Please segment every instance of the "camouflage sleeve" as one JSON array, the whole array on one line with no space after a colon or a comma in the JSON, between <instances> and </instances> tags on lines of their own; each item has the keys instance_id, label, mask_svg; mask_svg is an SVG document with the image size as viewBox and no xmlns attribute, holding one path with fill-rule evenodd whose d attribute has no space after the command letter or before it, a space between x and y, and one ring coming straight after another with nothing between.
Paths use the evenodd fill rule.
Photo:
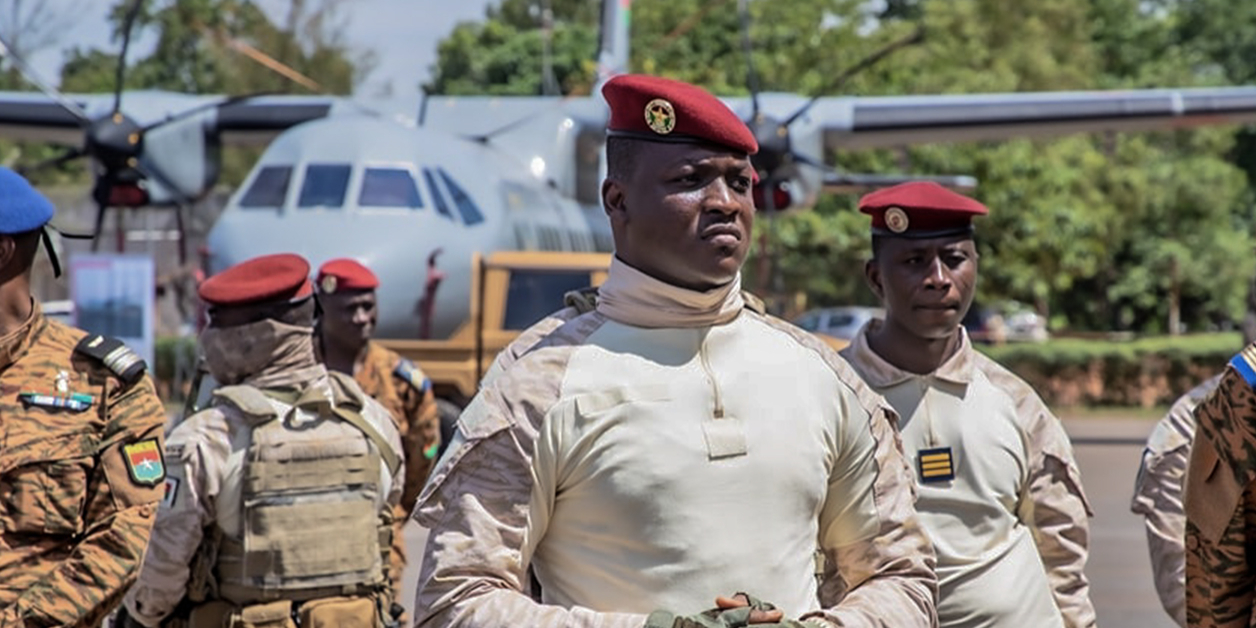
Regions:
<instances>
[{"instance_id":1,"label":"camouflage sleeve","mask_svg":"<svg viewBox=\"0 0 1256 628\"><path fill-rule=\"evenodd\" d=\"M119 602L123 594L137 576L162 492L162 477L136 476L123 449L128 445L148 441L159 453L162 443L165 414L149 378L145 378L129 388L109 392L106 384L104 419L106 427L97 458L96 472L88 478L84 503L85 523L79 542L57 568L25 590L12 605L0 612L0 625L7 627L44 626L96 626Z\"/></svg>"},{"instance_id":2,"label":"camouflage sleeve","mask_svg":"<svg viewBox=\"0 0 1256 628\"><path fill-rule=\"evenodd\" d=\"M205 528L215 524L216 503L231 447L227 421L220 410L211 409L190 417L172 431L166 449L170 467L167 482L167 492L159 510L150 545L136 585L126 594L125 604L131 617L145 626L155 627L174 610L185 595L191 575L190 567L202 541Z\"/></svg>"},{"instance_id":3,"label":"camouflage sleeve","mask_svg":"<svg viewBox=\"0 0 1256 628\"><path fill-rule=\"evenodd\" d=\"M824 565L818 593L824 610L806 615L802 619L821 619L841 627L893 628L938 626L936 611L937 587L934 550L916 517L914 482L902 450L901 440L893 426L898 422L893 410L878 400L848 408L847 416L858 428L853 438L848 438L843 457L847 460L830 479L830 502L825 504L825 512L836 506L843 513L835 517L822 516L821 543ZM850 508L850 494L871 493L872 512L858 515L861 520L873 516L868 523L851 524L851 513L862 508ZM849 538L854 535L865 537L853 543ZM867 528L867 532L855 533L855 528Z\"/></svg>"},{"instance_id":4,"label":"camouflage sleeve","mask_svg":"<svg viewBox=\"0 0 1256 628\"><path fill-rule=\"evenodd\" d=\"M1227 368L1218 389L1196 409L1197 430L1189 464L1185 494L1187 567L1186 576L1187 625L1203 628L1250 626L1256 607L1256 577L1248 550L1256 544L1256 485L1251 454L1256 441L1256 393L1236 368Z\"/></svg>"},{"instance_id":5,"label":"camouflage sleeve","mask_svg":"<svg viewBox=\"0 0 1256 628\"><path fill-rule=\"evenodd\" d=\"M1190 452L1190 441L1174 426L1185 420L1194 421L1189 416L1194 404L1179 401L1155 428L1142 458L1130 510L1143 517L1155 586L1163 607L1179 626L1185 627L1185 550L1184 546L1185 520L1182 493Z\"/></svg>"},{"instance_id":6,"label":"camouflage sleeve","mask_svg":"<svg viewBox=\"0 0 1256 628\"><path fill-rule=\"evenodd\" d=\"M421 389L410 386L404 386L401 391L402 400L407 426L402 432L402 445L407 459L401 505L407 516L413 509L419 494L430 473L440 446L440 427L437 407L431 385Z\"/></svg>"},{"instance_id":7,"label":"camouflage sleeve","mask_svg":"<svg viewBox=\"0 0 1256 628\"><path fill-rule=\"evenodd\" d=\"M1089 594L1089 585L1084 569L1088 555L1090 506L1083 492L1079 470L1074 459L1071 443L1061 421L1042 406L1032 412L1026 434L1029 463L1028 480L1019 498L1018 516L1031 531L1051 585L1055 602L1061 613L1066 628L1088 628L1096 625L1096 615Z\"/></svg>"},{"instance_id":8,"label":"camouflage sleeve","mask_svg":"<svg viewBox=\"0 0 1256 628\"><path fill-rule=\"evenodd\" d=\"M529 556L544 532L531 526L535 474L531 464L538 434L527 414L546 411L529 400L506 400L497 386L510 377L503 377L480 393L465 410L459 422L458 433L424 490L414 516L430 532L417 589L415 628L505 628L519 626L539 626L571 628L642 628L646 618L640 615L600 613L584 608L566 608L540 604L529 598Z\"/></svg>"}]
</instances>

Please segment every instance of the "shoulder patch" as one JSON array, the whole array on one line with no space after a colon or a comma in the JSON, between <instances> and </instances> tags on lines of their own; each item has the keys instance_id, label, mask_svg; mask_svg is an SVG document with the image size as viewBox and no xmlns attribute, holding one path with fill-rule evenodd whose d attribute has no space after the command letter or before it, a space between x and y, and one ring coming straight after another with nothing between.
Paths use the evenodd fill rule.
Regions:
<instances>
[{"instance_id":1,"label":"shoulder patch","mask_svg":"<svg viewBox=\"0 0 1256 628\"><path fill-rule=\"evenodd\" d=\"M163 483L166 478L165 466L160 445L156 438L148 438L123 446L122 451L131 483L142 486L156 486Z\"/></svg>"},{"instance_id":2,"label":"shoulder patch","mask_svg":"<svg viewBox=\"0 0 1256 628\"><path fill-rule=\"evenodd\" d=\"M1243 378L1250 387L1256 388L1256 344L1248 346L1241 352L1232 358L1229 363Z\"/></svg>"},{"instance_id":3,"label":"shoulder patch","mask_svg":"<svg viewBox=\"0 0 1256 628\"><path fill-rule=\"evenodd\" d=\"M80 341L75 347L75 351L93 358L102 363L121 380L128 385L136 383L142 376L146 370L146 363L132 350L118 339L96 334L89 334Z\"/></svg>"},{"instance_id":4,"label":"shoulder patch","mask_svg":"<svg viewBox=\"0 0 1256 628\"><path fill-rule=\"evenodd\" d=\"M401 358L394 369L393 374L404 381L408 383L418 391L425 393L430 389L431 383L424 373L408 359Z\"/></svg>"}]
</instances>

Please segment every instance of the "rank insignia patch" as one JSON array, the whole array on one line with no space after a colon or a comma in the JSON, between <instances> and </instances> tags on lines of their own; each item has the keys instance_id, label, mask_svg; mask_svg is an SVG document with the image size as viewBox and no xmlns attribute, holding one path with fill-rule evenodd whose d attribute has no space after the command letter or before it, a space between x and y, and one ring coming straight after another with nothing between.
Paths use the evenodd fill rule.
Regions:
<instances>
[{"instance_id":1,"label":"rank insignia patch","mask_svg":"<svg viewBox=\"0 0 1256 628\"><path fill-rule=\"evenodd\" d=\"M27 407L35 406L39 407L68 410L74 412L82 412L90 408L94 402L94 396L78 393L68 394L46 393L27 391L19 393L18 398Z\"/></svg>"},{"instance_id":2,"label":"rank insignia patch","mask_svg":"<svg viewBox=\"0 0 1256 628\"><path fill-rule=\"evenodd\" d=\"M176 499L179 487L179 482L177 478L171 477L164 478L164 496L161 505L166 508L173 507Z\"/></svg>"},{"instance_id":3,"label":"rank insignia patch","mask_svg":"<svg viewBox=\"0 0 1256 628\"><path fill-rule=\"evenodd\" d=\"M918 450L918 464L922 483L929 483L949 481L955 478L952 450L949 446Z\"/></svg>"},{"instance_id":4,"label":"rank insignia patch","mask_svg":"<svg viewBox=\"0 0 1256 628\"><path fill-rule=\"evenodd\" d=\"M134 484L146 486L155 486L162 483L166 477L165 468L161 450L156 439L146 439L123 446L122 452L126 463L128 474Z\"/></svg>"}]
</instances>

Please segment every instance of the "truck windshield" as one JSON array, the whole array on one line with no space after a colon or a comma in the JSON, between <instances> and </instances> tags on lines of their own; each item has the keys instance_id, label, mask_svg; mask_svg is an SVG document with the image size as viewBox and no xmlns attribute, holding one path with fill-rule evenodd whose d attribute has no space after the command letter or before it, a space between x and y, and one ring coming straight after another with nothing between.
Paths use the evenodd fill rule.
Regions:
<instances>
[{"instance_id":1,"label":"truck windshield","mask_svg":"<svg viewBox=\"0 0 1256 628\"><path fill-rule=\"evenodd\" d=\"M508 293L503 325L506 330L524 330L548 315L563 308L563 297L567 292L589 287L591 279L588 271L551 271L513 270L510 275Z\"/></svg>"}]
</instances>

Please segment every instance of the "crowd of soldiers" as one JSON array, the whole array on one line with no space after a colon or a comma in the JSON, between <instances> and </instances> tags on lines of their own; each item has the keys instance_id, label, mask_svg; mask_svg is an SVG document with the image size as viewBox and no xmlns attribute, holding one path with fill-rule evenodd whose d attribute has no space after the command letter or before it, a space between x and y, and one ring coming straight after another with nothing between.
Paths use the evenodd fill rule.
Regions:
<instances>
[{"instance_id":1,"label":"crowd of soldiers","mask_svg":"<svg viewBox=\"0 0 1256 628\"><path fill-rule=\"evenodd\" d=\"M716 98L691 84L627 74L603 86L610 109L602 200L616 249L606 281L524 332L492 364L443 453L430 383L414 365L371 341L376 315L377 276L357 261L337 258L316 270L292 253L255 257L209 278L198 287L208 317L198 345L216 386L211 405L170 428L141 359L119 342L45 319L29 288L30 267L54 216L51 204L12 170L0 175L0 626L99 626L115 611L114 625L267 628L340 626L646 628L824 627L1083 628L1097 625L1085 569L1091 513L1067 433L1028 384L975 350L960 323L972 303L979 270L973 220L989 212L980 202L930 183L908 183L866 195L858 208L870 217L872 253L864 277L886 309L839 354L810 334L765 313L762 302L740 289L740 271L753 237L756 136ZM1248 349L1220 376L1178 403L1149 443L1133 507L1146 517L1159 590L1171 615L1184 626L1249 626L1255 590L1248 551L1256 534L1256 349ZM410 518L429 530L416 592L398 591L406 557L401 527Z\"/></svg>"}]
</instances>

